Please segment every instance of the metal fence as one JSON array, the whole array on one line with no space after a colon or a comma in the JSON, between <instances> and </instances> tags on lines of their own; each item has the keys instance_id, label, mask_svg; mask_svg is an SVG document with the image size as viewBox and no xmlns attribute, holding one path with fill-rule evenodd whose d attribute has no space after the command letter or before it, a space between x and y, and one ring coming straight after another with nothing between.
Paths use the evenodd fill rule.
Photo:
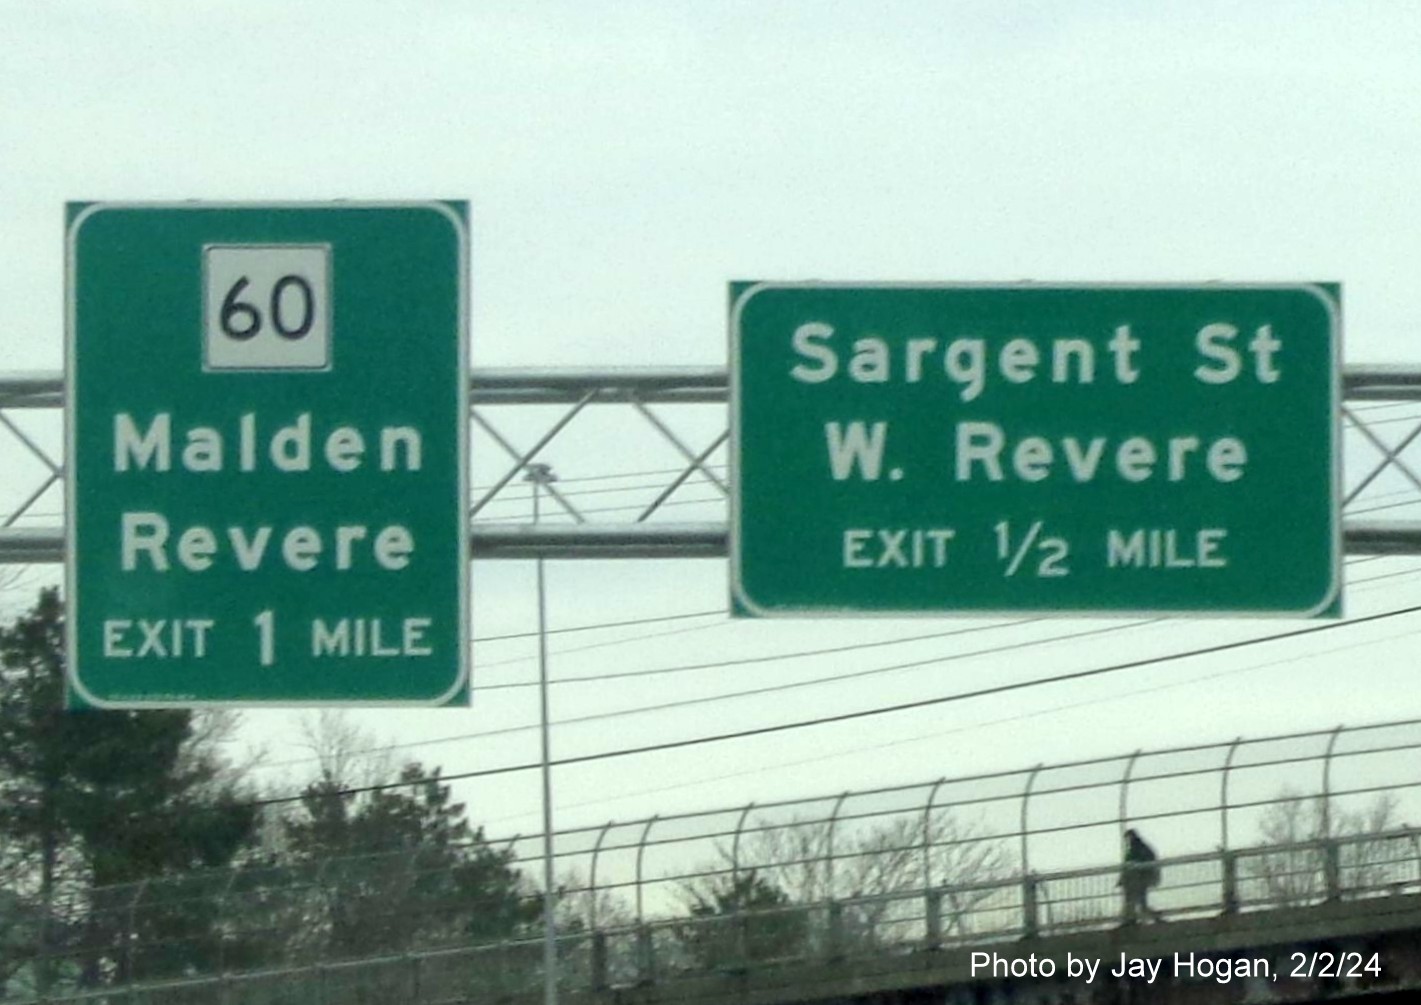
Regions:
<instances>
[{"instance_id":1,"label":"metal fence","mask_svg":"<svg viewBox=\"0 0 1421 1005\"><path fill-rule=\"evenodd\" d=\"M604 990L619 986L673 985L678 980L908 954L1113 928L1122 923L1118 864L1093 868L738 911L706 917L667 918L559 937L559 984L570 990ZM480 946L456 947L75 992L20 1001L131 1003L138 1005L369 1005L497 1000L542 993L542 941L525 939ZM1404 828L1379 833L1162 859L1157 904L1163 916L1176 919L1421 892L1421 831Z\"/></svg>"},{"instance_id":2,"label":"metal fence","mask_svg":"<svg viewBox=\"0 0 1421 1005\"><path fill-rule=\"evenodd\" d=\"M1200 916L1421 890L1421 840L1401 821L1417 812L1421 719L1150 751L800 800L713 809L559 832L560 983L582 989L828 958L844 958L1110 927L1121 923L1120 834L1129 826L1151 838L1161 853L1162 883L1151 893L1154 907L1172 917ZM11 973L8 994L33 1002L36 966L56 976L47 1000L176 1003L449 1001L477 993L512 994L540 986L542 960L535 912L506 930L518 938L482 943L467 927L475 895L435 850L407 850L296 865L255 864L83 891L56 905L49 923L73 936L46 938L43 919L0 926L0 949L38 953ZM535 902L541 835L491 841L489 851L522 872L520 894ZM83 933L104 932L102 946Z\"/></svg>"}]
</instances>

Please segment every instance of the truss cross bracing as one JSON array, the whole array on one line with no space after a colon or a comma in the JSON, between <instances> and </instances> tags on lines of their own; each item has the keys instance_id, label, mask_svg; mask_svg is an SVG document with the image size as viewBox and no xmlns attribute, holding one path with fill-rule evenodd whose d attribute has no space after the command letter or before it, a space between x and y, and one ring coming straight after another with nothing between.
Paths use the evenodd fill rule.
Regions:
<instances>
[{"instance_id":1,"label":"truss cross bracing","mask_svg":"<svg viewBox=\"0 0 1421 1005\"><path fill-rule=\"evenodd\" d=\"M727 371L720 367L628 367L600 369L521 368L473 370L470 375L471 552L474 559L581 558L719 558L727 550ZM1421 546L1421 365L1350 365L1343 371L1344 539L1347 553L1418 554ZM64 560L63 377L58 371L0 374L0 563L55 563ZM534 525L528 472L531 465L550 465L555 481L542 483L551 501Z\"/></svg>"}]
</instances>

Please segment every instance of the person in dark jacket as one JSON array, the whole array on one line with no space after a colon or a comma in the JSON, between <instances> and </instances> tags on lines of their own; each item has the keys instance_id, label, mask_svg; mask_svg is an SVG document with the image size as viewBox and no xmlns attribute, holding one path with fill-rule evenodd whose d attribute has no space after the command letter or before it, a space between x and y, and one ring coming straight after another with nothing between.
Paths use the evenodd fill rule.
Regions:
<instances>
[{"instance_id":1,"label":"person in dark jacket","mask_svg":"<svg viewBox=\"0 0 1421 1005\"><path fill-rule=\"evenodd\" d=\"M1118 885L1123 889L1123 922L1128 925L1136 923L1143 914L1155 921L1163 921L1163 915L1148 905L1148 890L1160 883L1160 872L1155 851L1134 829L1128 829L1124 835L1124 860Z\"/></svg>"}]
</instances>

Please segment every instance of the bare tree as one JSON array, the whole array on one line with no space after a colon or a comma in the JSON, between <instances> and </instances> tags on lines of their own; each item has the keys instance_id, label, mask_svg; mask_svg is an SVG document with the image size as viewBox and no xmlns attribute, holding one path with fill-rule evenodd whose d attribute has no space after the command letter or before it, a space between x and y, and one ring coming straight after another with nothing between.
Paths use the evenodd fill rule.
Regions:
<instances>
[{"instance_id":1,"label":"bare tree","mask_svg":"<svg viewBox=\"0 0 1421 1005\"><path fill-rule=\"evenodd\" d=\"M327 708L303 717L298 724L298 745L310 754L315 766L314 772L298 782L287 779L270 785L268 794L275 795L297 789L312 782L328 784L336 788L365 788L389 783L399 775L392 748L382 746L376 735L355 723L344 710ZM280 855L287 850L286 822L298 809L288 805L282 812L268 812L261 818L258 860ZM236 723L219 715L204 721L205 742L222 745L232 738ZM265 754L259 750L247 759L254 767Z\"/></svg>"},{"instance_id":2,"label":"bare tree","mask_svg":"<svg viewBox=\"0 0 1421 1005\"><path fill-rule=\"evenodd\" d=\"M0 626L7 625L23 612L36 591L32 576L33 566L0 565Z\"/></svg>"},{"instance_id":3,"label":"bare tree","mask_svg":"<svg viewBox=\"0 0 1421 1005\"><path fill-rule=\"evenodd\" d=\"M942 932L965 931L970 913L987 893L958 889L965 884L1010 876L1009 858L1001 842L983 835L978 827L944 810L906 814L854 828L828 820L755 821L745 830L738 847L722 844L716 849L721 862L702 879L684 884L688 905L706 903L729 880L723 866L730 866L736 875L752 873L785 894L791 903L809 905L843 901L836 937L844 951L913 938L913 930L921 928L928 889L940 894ZM817 944L831 936L820 911L808 937Z\"/></svg>"},{"instance_id":4,"label":"bare tree","mask_svg":"<svg viewBox=\"0 0 1421 1005\"><path fill-rule=\"evenodd\" d=\"M373 733L355 724L344 711L336 709L322 709L314 716L303 719L300 726L302 745L316 758L320 778L338 780L347 785L361 787L382 784L392 779L397 773L391 748L380 746Z\"/></svg>"},{"instance_id":5,"label":"bare tree","mask_svg":"<svg viewBox=\"0 0 1421 1005\"><path fill-rule=\"evenodd\" d=\"M1261 847L1277 847L1281 850L1246 856L1242 861L1244 875L1262 886L1262 899L1279 907L1300 906L1326 900L1334 886L1339 893L1360 893L1382 889L1403 857L1416 855L1405 836L1387 836L1396 829L1397 797L1384 792L1363 808L1348 813L1322 796L1306 797L1285 789L1260 820Z\"/></svg>"}]
</instances>

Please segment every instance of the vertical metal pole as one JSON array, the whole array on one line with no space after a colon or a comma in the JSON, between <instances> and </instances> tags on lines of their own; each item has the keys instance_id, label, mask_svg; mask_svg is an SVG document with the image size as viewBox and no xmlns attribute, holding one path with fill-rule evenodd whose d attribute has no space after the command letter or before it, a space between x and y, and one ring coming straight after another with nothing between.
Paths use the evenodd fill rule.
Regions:
<instances>
[{"instance_id":1,"label":"vertical metal pole","mask_svg":"<svg viewBox=\"0 0 1421 1005\"><path fill-rule=\"evenodd\" d=\"M1337 740L1344 727L1340 723L1331 733L1324 755L1322 784L1323 790L1321 812L1321 836L1326 839L1332 837L1331 816L1331 769L1334 749Z\"/></svg>"},{"instance_id":2,"label":"vertical metal pole","mask_svg":"<svg viewBox=\"0 0 1421 1005\"><path fill-rule=\"evenodd\" d=\"M1038 764L1029 772L1023 792L1020 813L1020 842L1023 924L1023 937L1036 937L1038 931L1037 908L1037 889L1035 879L1030 870L1029 857L1029 820L1028 813L1032 789L1037 776L1044 765Z\"/></svg>"},{"instance_id":3,"label":"vertical metal pole","mask_svg":"<svg viewBox=\"0 0 1421 1005\"><path fill-rule=\"evenodd\" d=\"M646 844L652 826L657 822L659 815L653 815L645 824L638 846L636 861L636 919L638 926L644 925L643 876L643 861Z\"/></svg>"},{"instance_id":4,"label":"vertical metal pole","mask_svg":"<svg viewBox=\"0 0 1421 1005\"><path fill-rule=\"evenodd\" d=\"M650 928L645 924L643 892L643 859L649 832L658 819L658 815L653 815L645 824L638 846L636 861L636 900L637 950L639 982L649 984L653 982L655 975L654 942Z\"/></svg>"},{"instance_id":5,"label":"vertical metal pole","mask_svg":"<svg viewBox=\"0 0 1421 1005\"><path fill-rule=\"evenodd\" d=\"M1323 859L1322 863L1325 898L1329 902L1339 899L1341 882L1340 869L1340 850L1332 832L1331 789L1331 769L1335 744L1344 727L1340 723L1330 735L1324 758L1321 831Z\"/></svg>"},{"instance_id":6,"label":"vertical metal pole","mask_svg":"<svg viewBox=\"0 0 1421 1005\"><path fill-rule=\"evenodd\" d=\"M740 817L732 844L732 884L730 892L732 898L736 956L736 965L743 967L748 966L748 934L746 929L745 904L739 884L740 873L739 862L739 849L745 823L755 804L752 800L745 808Z\"/></svg>"},{"instance_id":7,"label":"vertical metal pole","mask_svg":"<svg viewBox=\"0 0 1421 1005\"><path fill-rule=\"evenodd\" d=\"M739 848L744 826L749 814L756 804L752 801L745 806L739 818L732 842L732 893L738 889L739 875Z\"/></svg>"},{"instance_id":8,"label":"vertical metal pole","mask_svg":"<svg viewBox=\"0 0 1421 1005\"><path fill-rule=\"evenodd\" d=\"M243 865L239 864L236 868L230 871L228 880L219 898L218 916L233 917L228 901L232 887L239 875ZM228 939L228 934L224 932L218 936L218 965L217 970L220 975L226 976L226 950ZM227 995L224 983L223 1002L227 1000Z\"/></svg>"},{"instance_id":9,"label":"vertical metal pole","mask_svg":"<svg viewBox=\"0 0 1421 1005\"><path fill-rule=\"evenodd\" d=\"M924 812L923 825L923 867L924 887L925 891L933 887L932 856L933 843L931 838L932 830L932 814L936 795L939 789L945 782L946 778L940 778L933 786L930 792Z\"/></svg>"},{"instance_id":10,"label":"vertical metal pole","mask_svg":"<svg viewBox=\"0 0 1421 1005\"><path fill-rule=\"evenodd\" d=\"M602 828L593 849L590 871L588 916L589 920L589 930L595 933L598 929L598 905L597 870L601 847L607 834L614 824L610 819Z\"/></svg>"},{"instance_id":11,"label":"vertical metal pole","mask_svg":"<svg viewBox=\"0 0 1421 1005\"><path fill-rule=\"evenodd\" d=\"M1226 915L1237 913L1239 909L1239 899L1237 878L1238 854L1230 849L1229 824L1229 787L1230 771L1242 738L1238 736L1229 746L1222 771L1220 795L1220 818L1222 886L1221 912Z\"/></svg>"},{"instance_id":12,"label":"vertical metal pole","mask_svg":"<svg viewBox=\"0 0 1421 1005\"><path fill-rule=\"evenodd\" d=\"M556 945L553 814L551 772L546 606L544 560L541 556L536 559L536 581L538 624L538 648L544 851L544 1005L557 1005L557 956ZM554 477L548 464L527 464L526 480L532 482L533 522L536 527L539 521L540 488Z\"/></svg>"},{"instance_id":13,"label":"vertical metal pole","mask_svg":"<svg viewBox=\"0 0 1421 1005\"><path fill-rule=\"evenodd\" d=\"M1028 812L1031 793L1035 780L1044 765L1038 764L1029 771L1022 797L1020 816L1020 852L1021 874L1024 879L1030 875L1028 833L1029 821Z\"/></svg>"},{"instance_id":14,"label":"vertical metal pole","mask_svg":"<svg viewBox=\"0 0 1421 1005\"><path fill-rule=\"evenodd\" d=\"M1233 760L1242 739L1238 736L1229 747L1222 771L1220 802L1221 849L1225 852L1229 851L1229 839L1228 816L1229 804L1228 789L1229 775Z\"/></svg>"},{"instance_id":15,"label":"vertical metal pole","mask_svg":"<svg viewBox=\"0 0 1421 1005\"><path fill-rule=\"evenodd\" d=\"M137 915L139 903L148 890L151 881L151 877L142 881L129 906L129 924L125 939L123 955L127 971L126 977L130 985L136 983L135 970L132 958L132 946L137 940Z\"/></svg>"},{"instance_id":16,"label":"vertical metal pole","mask_svg":"<svg viewBox=\"0 0 1421 1005\"><path fill-rule=\"evenodd\" d=\"M1119 799L1119 834L1123 833L1130 821L1128 805L1128 798L1129 786L1134 766L1142 751L1137 749L1128 759L1122 778Z\"/></svg>"}]
</instances>

